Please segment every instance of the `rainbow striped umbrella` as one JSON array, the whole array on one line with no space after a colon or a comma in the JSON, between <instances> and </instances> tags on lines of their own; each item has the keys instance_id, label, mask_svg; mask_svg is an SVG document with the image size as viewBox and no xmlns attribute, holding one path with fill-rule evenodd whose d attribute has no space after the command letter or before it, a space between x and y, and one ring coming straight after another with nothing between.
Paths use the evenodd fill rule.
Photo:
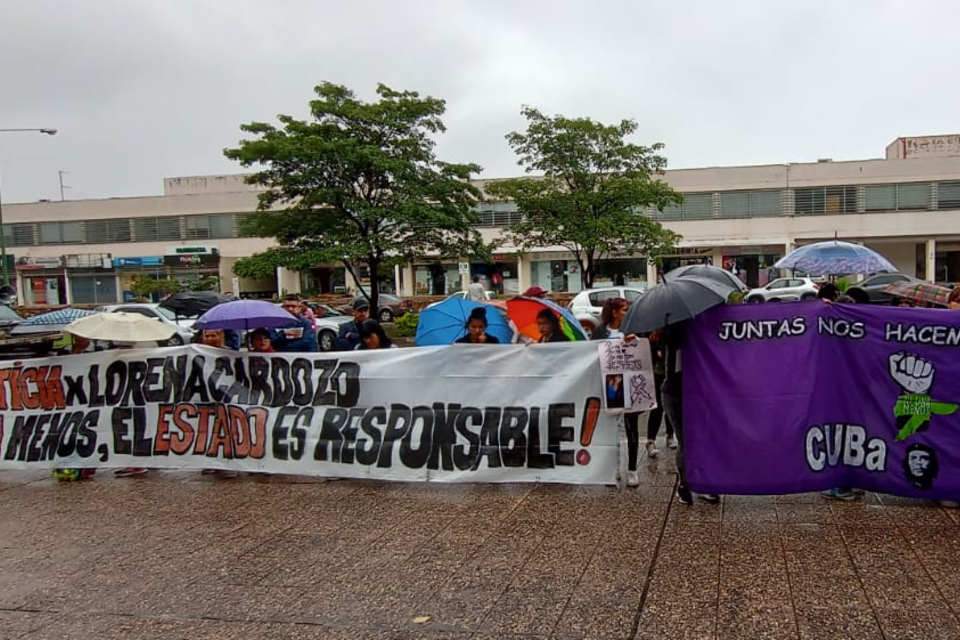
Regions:
<instances>
[{"instance_id":1,"label":"rainbow striped umbrella","mask_svg":"<svg viewBox=\"0 0 960 640\"><path fill-rule=\"evenodd\" d=\"M561 332L571 341L584 341L589 339L579 322L571 312L552 301L544 299L519 296L506 301L508 318L513 322L521 334L539 342L541 335L537 322L537 314L544 309L549 310L559 321Z\"/></svg>"}]
</instances>

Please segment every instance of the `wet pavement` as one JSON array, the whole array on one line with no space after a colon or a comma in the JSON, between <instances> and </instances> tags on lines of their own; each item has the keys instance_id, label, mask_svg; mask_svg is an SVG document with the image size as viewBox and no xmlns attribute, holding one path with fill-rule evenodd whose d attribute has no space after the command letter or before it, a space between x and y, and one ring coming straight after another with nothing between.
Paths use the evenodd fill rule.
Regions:
<instances>
[{"instance_id":1,"label":"wet pavement","mask_svg":"<svg viewBox=\"0 0 960 640\"><path fill-rule=\"evenodd\" d=\"M665 450L657 460L642 459L640 489L546 485L430 485L318 480L285 476L210 477L193 472L154 472L138 478L115 478L107 471L86 482L58 483L44 472L0 472L0 639L266 639L494 639L709 639L960 638L960 513L928 503L869 493L854 503L826 501L817 494L771 497L725 497L720 505L681 506L674 497L675 469Z\"/></svg>"}]
</instances>

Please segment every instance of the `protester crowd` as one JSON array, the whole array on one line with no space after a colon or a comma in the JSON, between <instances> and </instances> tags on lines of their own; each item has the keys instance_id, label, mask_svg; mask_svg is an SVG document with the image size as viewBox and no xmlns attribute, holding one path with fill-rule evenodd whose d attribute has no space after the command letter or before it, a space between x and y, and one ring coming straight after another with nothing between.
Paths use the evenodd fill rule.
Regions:
<instances>
[{"instance_id":1,"label":"protester crowd","mask_svg":"<svg viewBox=\"0 0 960 640\"><path fill-rule=\"evenodd\" d=\"M643 337L649 339L655 383L656 407L648 412L645 437L641 438L639 413L627 412L622 415L627 445L626 486L639 486L638 466L642 444L648 459L656 459L660 452L655 444L662 426L666 429L666 447L676 451L676 465L679 477L677 500L684 505L692 505L695 497L687 485L684 460L682 377L680 350L684 337L683 322L642 334L626 331L623 324L632 303L624 298L614 297L605 299L600 315L600 325L592 331L592 340L621 340L628 343ZM208 347L238 351L243 348L252 353L298 353L318 351L317 335L310 307L296 296L286 296L282 306L293 318L287 325L273 328L259 327L245 332L229 329L209 329L196 332L195 342ZM358 298L351 304L352 320L341 325L334 347L340 351L389 349L397 347L378 321L370 317L370 304L365 298ZM497 345L503 342L489 333L491 318L504 312L501 307L485 303L483 286L475 278L464 298L475 303L451 343ZM536 313L535 321L539 339L522 335L511 320L510 327L515 333L510 341L526 344L568 342L572 340L562 327L563 318L548 306ZM870 301L863 291L855 288L845 295L831 281L820 285L817 296L820 301L829 304L863 304ZM821 492L826 499L853 500L864 492L854 487L835 487ZM95 474L93 469L59 469L54 472L61 480L85 479ZM76 335L69 353L78 354L94 349L91 341ZM530 287L522 297L529 300L545 300L549 292L539 287ZM143 475L148 469L131 467L117 470L115 474L121 477ZM960 310L960 287L950 292L947 307ZM228 478L237 477L236 471L207 469L202 472ZM699 494L699 499L715 505L721 497L711 494ZM619 389L614 380L606 391L612 394L623 393L621 376ZM742 296L731 295L728 302L742 302ZM914 306L901 299L895 299L900 306ZM943 501L943 506L958 507L958 503Z\"/></svg>"}]
</instances>

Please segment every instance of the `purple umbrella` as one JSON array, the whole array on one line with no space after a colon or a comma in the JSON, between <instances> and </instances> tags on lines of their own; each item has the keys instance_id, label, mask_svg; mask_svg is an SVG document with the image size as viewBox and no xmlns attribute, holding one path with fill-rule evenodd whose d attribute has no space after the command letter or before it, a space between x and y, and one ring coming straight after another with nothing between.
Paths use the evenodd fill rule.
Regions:
<instances>
[{"instance_id":1,"label":"purple umbrella","mask_svg":"<svg viewBox=\"0 0 960 640\"><path fill-rule=\"evenodd\" d=\"M232 329L237 330L247 330L257 328L272 328L289 326L295 322L295 317L284 309L270 302L259 300L238 300L219 304L206 312L196 321L194 328L201 330Z\"/></svg>"}]
</instances>

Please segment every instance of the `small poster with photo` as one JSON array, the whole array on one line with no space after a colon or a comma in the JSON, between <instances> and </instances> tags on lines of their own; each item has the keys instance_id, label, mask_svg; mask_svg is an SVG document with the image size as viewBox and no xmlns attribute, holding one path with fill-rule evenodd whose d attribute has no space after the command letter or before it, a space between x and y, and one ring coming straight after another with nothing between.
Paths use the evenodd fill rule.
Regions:
<instances>
[{"instance_id":1,"label":"small poster with photo","mask_svg":"<svg viewBox=\"0 0 960 640\"><path fill-rule=\"evenodd\" d=\"M604 406L608 413L627 413L648 411L656 407L655 383L650 346L648 339L639 339L629 342L618 340L605 340L598 344L602 385L604 390Z\"/></svg>"}]
</instances>

